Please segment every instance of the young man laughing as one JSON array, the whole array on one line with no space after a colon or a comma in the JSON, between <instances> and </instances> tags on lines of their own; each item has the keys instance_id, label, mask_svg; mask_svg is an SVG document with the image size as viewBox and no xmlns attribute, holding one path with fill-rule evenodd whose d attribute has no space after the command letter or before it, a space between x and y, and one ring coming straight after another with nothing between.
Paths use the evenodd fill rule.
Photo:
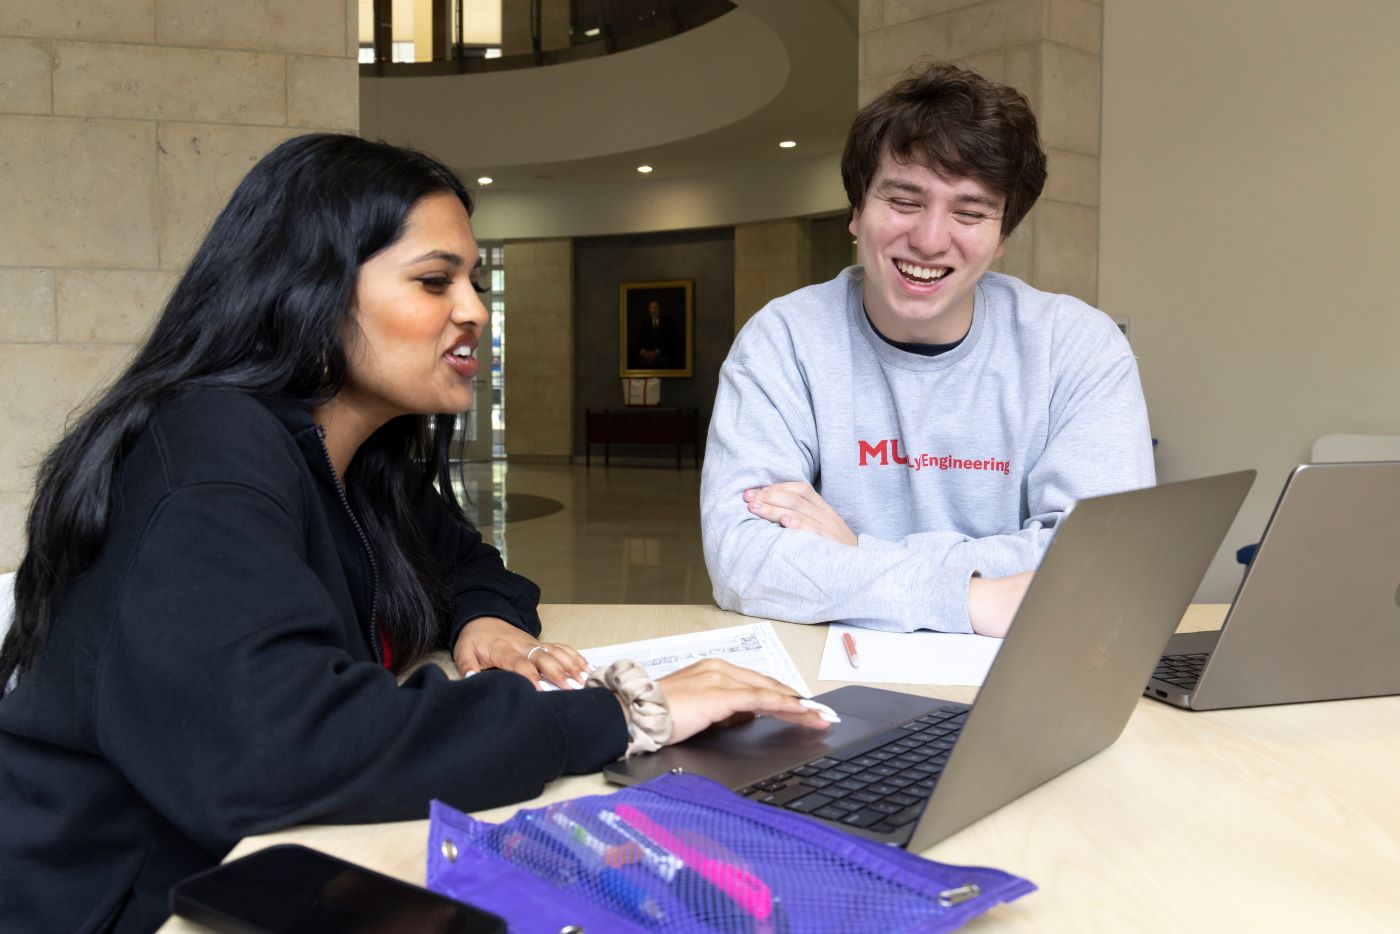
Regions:
<instances>
[{"instance_id":1,"label":"young man laughing","mask_svg":"<svg viewBox=\"0 0 1400 934\"><path fill-rule=\"evenodd\" d=\"M1134 356L1109 317L1070 296L1045 293L989 269L1044 188L1046 161L1030 106L1021 93L950 65L936 65L898 84L858 112L841 163L860 266L771 302L742 329L724 365L709 435L701 492L705 555L719 606L748 614L799 622L845 621L887 630L933 629L1003 635L1058 523L1077 499L1152 485L1154 474L1146 410Z\"/></svg>"}]
</instances>

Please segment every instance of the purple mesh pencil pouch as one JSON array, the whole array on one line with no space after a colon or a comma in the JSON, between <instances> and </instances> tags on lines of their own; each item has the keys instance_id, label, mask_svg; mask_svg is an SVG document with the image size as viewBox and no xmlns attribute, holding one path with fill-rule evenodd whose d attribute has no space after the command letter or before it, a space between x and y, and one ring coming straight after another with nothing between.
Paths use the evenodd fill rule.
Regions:
<instances>
[{"instance_id":1,"label":"purple mesh pencil pouch","mask_svg":"<svg viewBox=\"0 0 1400 934\"><path fill-rule=\"evenodd\" d=\"M501 825L478 821L435 800L432 805L427 872L428 888L503 916L515 934L682 932L739 934L874 931L890 934L950 931L1001 903L1035 890L1029 881L995 869L942 864L848 834L802 816L748 800L707 779L688 775L668 775L606 795L583 797L535 809L523 809Z\"/></svg>"}]
</instances>

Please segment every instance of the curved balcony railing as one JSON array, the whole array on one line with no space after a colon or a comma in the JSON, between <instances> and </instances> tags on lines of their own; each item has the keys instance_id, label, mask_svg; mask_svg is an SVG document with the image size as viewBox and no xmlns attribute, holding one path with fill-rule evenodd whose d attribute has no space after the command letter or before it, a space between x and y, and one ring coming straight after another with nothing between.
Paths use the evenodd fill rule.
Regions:
<instances>
[{"instance_id":1,"label":"curved balcony railing","mask_svg":"<svg viewBox=\"0 0 1400 934\"><path fill-rule=\"evenodd\" d=\"M505 70L564 63L596 57L643 46L700 26L735 8L730 0L571 0L562 3L545 0L432 0L430 23L413 20L423 5L385 0L360 0L360 59L362 75L405 77ZM475 30L481 28L483 7L487 8L486 36Z\"/></svg>"}]
</instances>

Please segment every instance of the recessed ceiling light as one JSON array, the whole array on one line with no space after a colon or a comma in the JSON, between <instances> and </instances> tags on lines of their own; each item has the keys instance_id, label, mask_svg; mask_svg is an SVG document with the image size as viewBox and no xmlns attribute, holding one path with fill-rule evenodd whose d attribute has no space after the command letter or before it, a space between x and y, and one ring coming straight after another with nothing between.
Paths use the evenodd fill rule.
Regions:
<instances>
[{"instance_id":1,"label":"recessed ceiling light","mask_svg":"<svg viewBox=\"0 0 1400 934\"><path fill-rule=\"evenodd\" d=\"M648 174L653 171L653 167L649 165L641 165L637 167L637 171L642 174Z\"/></svg>"},{"instance_id":2,"label":"recessed ceiling light","mask_svg":"<svg viewBox=\"0 0 1400 934\"><path fill-rule=\"evenodd\" d=\"M492 177L486 176L482 176L477 179L478 184L483 185L483 186L492 184L494 180Z\"/></svg>"},{"instance_id":3,"label":"recessed ceiling light","mask_svg":"<svg viewBox=\"0 0 1400 934\"><path fill-rule=\"evenodd\" d=\"M602 29L595 27L584 31L583 35L588 38L594 38L600 35Z\"/></svg>"},{"instance_id":4,"label":"recessed ceiling light","mask_svg":"<svg viewBox=\"0 0 1400 934\"><path fill-rule=\"evenodd\" d=\"M779 143L780 148L789 149L794 148L798 145L795 141L789 140L784 140Z\"/></svg>"}]
</instances>

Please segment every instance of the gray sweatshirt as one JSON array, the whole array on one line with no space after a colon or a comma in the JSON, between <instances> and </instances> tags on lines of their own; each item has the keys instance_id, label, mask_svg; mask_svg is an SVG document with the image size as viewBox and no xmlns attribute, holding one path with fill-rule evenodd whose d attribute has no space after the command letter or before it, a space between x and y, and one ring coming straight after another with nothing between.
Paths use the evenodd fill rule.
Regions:
<instances>
[{"instance_id":1,"label":"gray sweatshirt","mask_svg":"<svg viewBox=\"0 0 1400 934\"><path fill-rule=\"evenodd\" d=\"M970 632L966 600L971 575L1004 576L1037 567L1057 524L1077 499L1153 485L1154 471L1146 409L1134 356L1112 319L1075 298L1041 292L1012 277L988 272L977 284L972 326L962 344L931 358L888 345L871 327L862 306L863 270L852 266L830 282L805 288L769 303L741 330L722 369L703 467L701 505L705 556L719 606L742 613L802 623L841 620L877 629ZM750 487L806 479L858 535L858 547L842 545L808 531L785 529L750 513L741 496Z\"/></svg>"}]
</instances>

